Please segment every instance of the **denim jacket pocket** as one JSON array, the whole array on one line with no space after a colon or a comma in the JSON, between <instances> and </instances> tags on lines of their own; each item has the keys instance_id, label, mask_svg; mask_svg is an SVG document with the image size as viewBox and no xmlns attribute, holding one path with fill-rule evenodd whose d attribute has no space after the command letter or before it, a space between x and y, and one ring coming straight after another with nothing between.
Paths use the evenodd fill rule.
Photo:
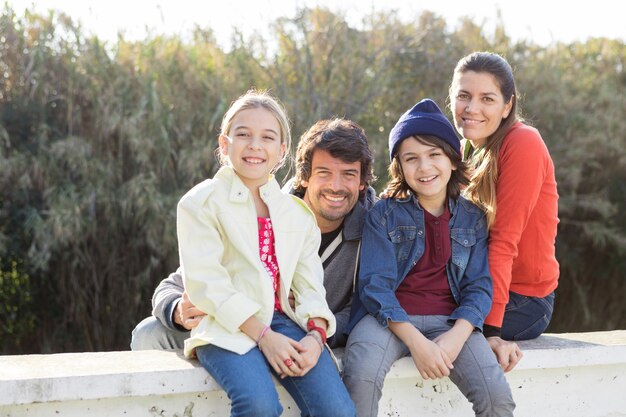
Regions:
<instances>
[{"instance_id":1,"label":"denim jacket pocket","mask_svg":"<svg viewBox=\"0 0 626 417\"><path fill-rule=\"evenodd\" d=\"M451 245L452 243L451 252L452 262L463 271L467 265L472 248L476 243L476 235L474 229L451 229Z\"/></svg>"},{"instance_id":2,"label":"denim jacket pocket","mask_svg":"<svg viewBox=\"0 0 626 417\"><path fill-rule=\"evenodd\" d=\"M389 232L390 241L394 244L397 261L405 261L409 256L415 240L417 227L415 226L398 226Z\"/></svg>"}]
</instances>

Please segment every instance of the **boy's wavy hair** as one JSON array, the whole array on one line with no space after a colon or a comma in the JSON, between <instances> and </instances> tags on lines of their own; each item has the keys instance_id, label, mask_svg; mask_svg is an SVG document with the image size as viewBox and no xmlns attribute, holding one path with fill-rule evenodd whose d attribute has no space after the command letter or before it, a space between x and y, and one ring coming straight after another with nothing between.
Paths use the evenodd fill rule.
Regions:
<instances>
[{"instance_id":1,"label":"boy's wavy hair","mask_svg":"<svg viewBox=\"0 0 626 417\"><path fill-rule=\"evenodd\" d=\"M458 198L463 188L468 185L469 181L468 176L468 167L459 154L453 147L443 140L437 137L430 135L418 135L403 139L406 140L413 138L424 145L437 147L443 150L444 154L451 160L452 166L457 169L451 171L451 176L448 182L446 190L448 198ZM399 157L399 152L396 152L389 166L388 171L390 179L386 186L385 193L392 198L405 198L411 193L418 195L411 189L404 176Z\"/></svg>"},{"instance_id":2,"label":"boy's wavy hair","mask_svg":"<svg viewBox=\"0 0 626 417\"><path fill-rule=\"evenodd\" d=\"M309 180L312 172L312 163L313 155L316 150L323 150L327 152L333 157L347 163L352 163L357 161L361 162L361 184L365 185L359 196L363 197L369 185L375 178L373 172L373 157L364 130L355 122L339 118L330 120L321 120L316 123L301 136L296 152L294 190L296 194L303 195L307 189L302 183Z\"/></svg>"}]
</instances>

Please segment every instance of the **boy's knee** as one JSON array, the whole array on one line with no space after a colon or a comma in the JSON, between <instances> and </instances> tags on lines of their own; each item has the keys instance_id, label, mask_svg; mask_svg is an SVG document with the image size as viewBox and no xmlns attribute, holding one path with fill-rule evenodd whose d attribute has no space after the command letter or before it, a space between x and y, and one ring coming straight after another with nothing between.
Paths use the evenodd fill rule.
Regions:
<instances>
[{"instance_id":1,"label":"boy's knee","mask_svg":"<svg viewBox=\"0 0 626 417\"><path fill-rule=\"evenodd\" d=\"M513 412L515 408L515 403L513 399L512 394L508 385L503 385L491 390L490 391L489 396L485 396L479 399L475 400L473 406L476 416L485 417L504 417L513 416Z\"/></svg>"},{"instance_id":2,"label":"boy's knee","mask_svg":"<svg viewBox=\"0 0 626 417\"><path fill-rule=\"evenodd\" d=\"M385 378L386 372L381 372L381 360L384 355L384 351L381 346L373 343L365 342L357 342L351 344L343 359L344 381L348 386L348 381L353 384L372 384L381 385Z\"/></svg>"}]
</instances>

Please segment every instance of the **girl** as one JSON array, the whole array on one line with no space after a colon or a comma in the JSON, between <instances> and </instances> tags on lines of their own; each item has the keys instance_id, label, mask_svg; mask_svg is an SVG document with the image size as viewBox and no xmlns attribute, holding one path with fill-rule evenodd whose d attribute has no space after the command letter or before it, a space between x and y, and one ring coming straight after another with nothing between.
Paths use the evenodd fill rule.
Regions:
<instances>
[{"instance_id":1,"label":"girl","mask_svg":"<svg viewBox=\"0 0 626 417\"><path fill-rule=\"evenodd\" d=\"M491 281L487 261L487 230L484 212L459 195L462 187L467 184L466 168L460 157L460 143L451 124L433 101L426 98L401 116L389 135L390 165L389 198L380 201L369 211L363 233L358 296L354 302L354 314L348 329L357 323L350 333L344 359L344 381L361 417L378 415L378 405L385 376L395 360L410 354L423 379L448 376L471 402L477 416L512 416L514 405L508 384L487 342L480 331L491 304Z\"/></svg>"},{"instance_id":2,"label":"girl","mask_svg":"<svg viewBox=\"0 0 626 417\"><path fill-rule=\"evenodd\" d=\"M558 197L553 163L547 148L538 131L520 122L517 113L517 94L511 66L501 57L493 53L477 52L462 58L456 66L450 89L450 104L457 130L464 137L463 156L473 170L469 185L465 191L466 197L486 210L490 230L489 249L489 263L493 281L493 306L485 322L485 333L503 368L508 372L519 360L522 354L516 344L502 340L522 340L536 338L546 329L552 316L555 289L558 283L559 265L555 257L555 242L558 220Z\"/></svg>"},{"instance_id":3,"label":"girl","mask_svg":"<svg viewBox=\"0 0 626 417\"><path fill-rule=\"evenodd\" d=\"M301 200L282 193L272 174L287 156L290 137L287 117L282 107L269 94L251 91L234 102L223 118L219 140L219 152L223 166L214 177L195 186L179 201L177 219L178 239L185 288L192 303L206 315L185 342L185 355L189 357L195 353L203 366L223 388L231 400L231 416L278 416L283 412L271 376L280 376L280 381L295 400L304 416L354 416L354 408L324 343L335 331L335 320L325 301L322 266L317 252L320 242L320 233L312 214ZM289 306L288 295L291 290L295 297L295 310Z\"/></svg>"}]
</instances>

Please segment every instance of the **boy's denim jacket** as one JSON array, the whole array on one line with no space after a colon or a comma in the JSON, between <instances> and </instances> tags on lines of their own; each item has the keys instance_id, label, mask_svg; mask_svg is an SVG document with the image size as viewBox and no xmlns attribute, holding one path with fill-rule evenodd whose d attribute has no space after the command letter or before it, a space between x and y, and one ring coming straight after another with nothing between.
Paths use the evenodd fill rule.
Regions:
<instances>
[{"instance_id":1,"label":"boy's denim jacket","mask_svg":"<svg viewBox=\"0 0 626 417\"><path fill-rule=\"evenodd\" d=\"M396 322L409 322L408 315L398 302L395 291L423 254L425 242L424 210L418 205L414 195L402 199L391 198L379 201L368 213L363 233L358 290L358 297L354 297L350 321L346 329L347 334L367 312L373 316L386 328L390 320ZM451 257L446 268L451 292L458 306L448 318L452 321L461 318L465 319L480 331L492 304L492 282L488 265L488 233L484 214L477 206L462 197L448 201L451 216L449 222L451 241Z\"/></svg>"}]
</instances>

